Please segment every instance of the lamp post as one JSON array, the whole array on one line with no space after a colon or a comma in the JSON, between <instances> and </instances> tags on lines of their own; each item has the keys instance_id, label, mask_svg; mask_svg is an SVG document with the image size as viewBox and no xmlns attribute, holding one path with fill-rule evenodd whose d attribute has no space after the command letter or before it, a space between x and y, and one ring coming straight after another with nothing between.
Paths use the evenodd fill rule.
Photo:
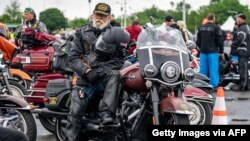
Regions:
<instances>
[{"instance_id":1,"label":"lamp post","mask_svg":"<svg viewBox=\"0 0 250 141\"><path fill-rule=\"evenodd\" d=\"M124 27L128 26L127 25L127 20L126 15L127 17L126 4L127 4L126 0L124 0Z\"/></svg>"},{"instance_id":2,"label":"lamp post","mask_svg":"<svg viewBox=\"0 0 250 141\"><path fill-rule=\"evenodd\" d=\"M121 8L120 9L122 14L121 19L121 25L123 28L124 22L124 16L123 12L124 8L123 7L123 3L122 3L118 1L115 2L118 4L120 4Z\"/></svg>"},{"instance_id":3,"label":"lamp post","mask_svg":"<svg viewBox=\"0 0 250 141\"><path fill-rule=\"evenodd\" d=\"M91 0L88 0L89 6L89 17L91 14Z\"/></svg>"},{"instance_id":4,"label":"lamp post","mask_svg":"<svg viewBox=\"0 0 250 141\"><path fill-rule=\"evenodd\" d=\"M186 7L185 0L183 0L183 4L182 7L183 5L182 9L184 10L182 10L183 14L183 20L186 25Z\"/></svg>"}]
</instances>

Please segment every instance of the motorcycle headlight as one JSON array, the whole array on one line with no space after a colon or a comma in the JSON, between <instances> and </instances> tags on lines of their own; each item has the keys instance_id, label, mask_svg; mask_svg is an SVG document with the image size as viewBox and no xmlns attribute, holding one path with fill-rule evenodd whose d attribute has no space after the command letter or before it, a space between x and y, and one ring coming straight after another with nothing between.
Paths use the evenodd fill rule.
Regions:
<instances>
[{"instance_id":1,"label":"motorcycle headlight","mask_svg":"<svg viewBox=\"0 0 250 141\"><path fill-rule=\"evenodd\" d=\"M155 66L151 64L147 64L144 68L144 72L145 76L149 77L153 77L157 75L158 71L156 67Z\"/></svg>"},{"instance_id":2,"label":"motorcycle headlight","mask_svg":"<svg viewBox=\"0 0 250 141\"><path fill-rule=\"evenodd\" d=\"M161 68L161 76L164 81L171 83L177 81L180 76L180 69L179 65L174 62L170 61L169 61L165 63L164 63Z\"/></svg>"},{"instance_id":3,"label":"motorcycle headlight","mask_svg":"<svg viewBox=\"0 0 250 141\"><path fill-rule=\"evenodd\" d=\"M189 68L187 68L184 73L184 76L186 80L191 81L195 78L195 71L193 69Z\"/></svg>"}]
</instances>

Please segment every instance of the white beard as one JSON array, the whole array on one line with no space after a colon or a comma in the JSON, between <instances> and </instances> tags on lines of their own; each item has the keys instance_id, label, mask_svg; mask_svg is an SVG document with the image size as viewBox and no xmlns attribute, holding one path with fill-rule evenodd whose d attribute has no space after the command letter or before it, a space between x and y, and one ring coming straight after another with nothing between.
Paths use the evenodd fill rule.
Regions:
<instances>
[{"instance_id":1,"label":"white beard","mask_svg":"<svg viewBox=\"0 0 250 141\"><path fill-rule=\"evenodd\" d=\"M94 21L93 22L93 26L97 29L101 30L106 27L109 23L109 21L106 22L102 24L99 22L98 23Z\"/></svg>"}]
</instances>

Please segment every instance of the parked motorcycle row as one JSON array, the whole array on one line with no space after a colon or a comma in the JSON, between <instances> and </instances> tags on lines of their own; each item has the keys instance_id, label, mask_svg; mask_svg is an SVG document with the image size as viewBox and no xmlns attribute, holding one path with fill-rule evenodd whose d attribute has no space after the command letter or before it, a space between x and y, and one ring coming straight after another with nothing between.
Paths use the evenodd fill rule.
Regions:
<instances>
[{"instance_id":1,"label":"parked motorcycle row","mask_svg":"<svg viewBox=\"0 0 250 141\"><path fill-rule=\"evenodd\" d=\"M98 92L91 100L85 116L82 119L82 140L98 139L135 140L147 140L147 135L145 129L148 124L158 125L193 124L210 124L212 117L213 100L211 94L212 87L208 83L210 79L198 73L191 67L189 49L191 50L193 46L187 47L179 34L171 28L167 28L162 26L153 26L145 28L139 36L137 43L136 56L137 61L133 63L126 61L123 68L120 72L122 76L123 85L118 93L119 99L115 125L103 126L100 125L98 110L98 104L102 96L102 91ZM4 59L0 68L1 81L0 98L0 126L11 128L24 132L28 136L31 141L35 141L37 133L35 121L32 114L38 114L39 120L46 129L56 135L57 140L61 141L65 140L65 132L70 103L71 91L74 84L74 75L69 66L68 57L69 50L72 45L73 36L70 36L66 41L54 40L47 44L43 44L29 45L17 47L4 38L0 37L0 48L3 54ZM87 86L84 90L90 89L94 86Z\"/></svg>"}]
</instances>

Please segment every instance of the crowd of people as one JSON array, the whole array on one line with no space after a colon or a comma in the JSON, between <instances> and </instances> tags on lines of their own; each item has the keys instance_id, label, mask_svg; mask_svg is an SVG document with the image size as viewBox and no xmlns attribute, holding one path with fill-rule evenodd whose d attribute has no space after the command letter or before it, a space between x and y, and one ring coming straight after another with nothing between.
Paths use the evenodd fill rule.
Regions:
<instances>
[{"instance_id":1,"label":"crowd of people","mask_svg":"<svg viewBox=\"0 0 250 141\"><path fill-rule=\"evenodd\" d=\"M132 25L122 28L111 13L111 7L105 3L97 3L91 17L91 21L86 25L76 30L75 37L73 41L74 45L70 51L70 58L71 66L78 78L76 85L73 89L71 101L70 112L67 125L67 140L75 141L78 138L81 127L80 120L84 114L90 97L94 93L94 89L90 94L85 91L86 88L91 88L90 86L102 85L104 93L99 109L101 117L101 124L106 125L113 124L116 114L118 96L117 95L119 85L121 85L119 80L120 76L119 71L123 65L124 60L120 50L116 46L121 43L128 43L134 41L136 42L141 31L143 30L138 18L136 16L132 21ZM167 15L164 22L165 26L171 27L178 31L182 36L184 41L192 40L196 42L197 48L200 52L200 72L210 78L210 83L216 91L220 83L219 68L219 57L224 55L224 48L223 43L225 39L222 31L216 23L216 16L210 12L198 30L196 38L193 34L191 34L183 21L176 21L172 16ZM250 54L249 35L250 30L246 22L246 16L241 13L237 17L234 29L231 54L236 61L238 56L238 58L240 77L240 82L232 87L233 90L240 91L244 91L249 90L248 71L248 62ZM37 20L35 12L32 8L25 8L23 17L24 19L21 27L31 27L38 30L36 31L47 32L46 25ZM7 37L7 30L5 26L3 31L0 27L0 32ZM129 52L132 54L136 46L133 46ZM109 48L103 48L103 45L108 45ZM24 28L19 28L20 33ZM16 39L20 38L18 33ZM97 47L94 50L93 46Z\"/></svg>"}]
</instances>

